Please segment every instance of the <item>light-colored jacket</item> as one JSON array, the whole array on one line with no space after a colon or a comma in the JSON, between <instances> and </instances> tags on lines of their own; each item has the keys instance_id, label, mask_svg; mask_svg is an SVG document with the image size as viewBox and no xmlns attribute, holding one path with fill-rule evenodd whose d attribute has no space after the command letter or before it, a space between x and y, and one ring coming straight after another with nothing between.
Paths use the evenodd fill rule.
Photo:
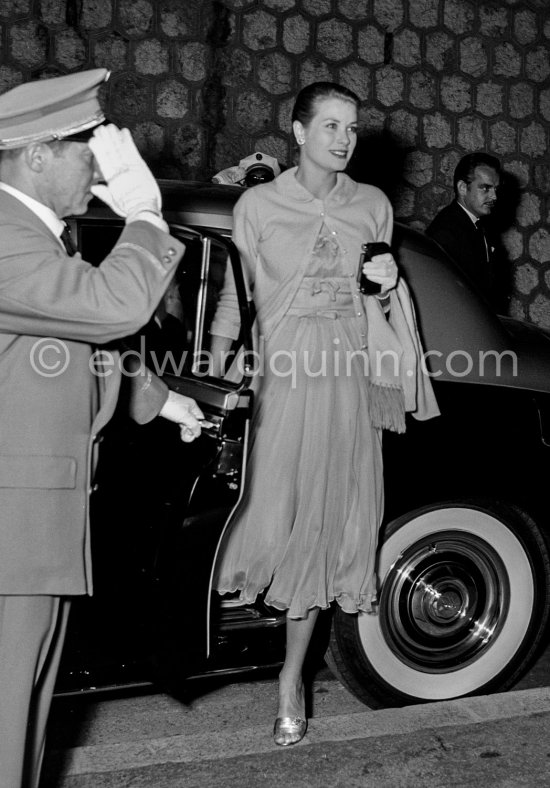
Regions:
<instances>
[{"instance_id":1,"label":"light-colored jacket","mask_svg":"<svg viewBox=\"0 0 550 788\"><path fill-rule=\"evenodd\" d=\"M261 351L286 313L299 287L312 255L323 224L335 237L342 252L343 272L355 281L363 242L381 241L391 244L393 225L393 211L387 196L378 187L357 183L343 173L338 173L335 186L324 200L316 198L299 183L295 176L297 168L290 168L273 181L247 189L234 207L234 240L243 261L247 283L257 311L257 349ZM431 418L439 413L431 385L421 362L422 350L414 309L406 283L400 281L390 294L391 308L387 321L378 300L371 295L363 298L367 319L367 341L369 357L370 383L374 385L371 400L385 387L397 387L403 392L405 409L419 419ZM212 334L237 339L240 327L240 318L234 282L229 269L210 330ZM404 431L404 413L390 417L381 410L375 425ZM397 364L379 363L386 358L397 359Z\"/></svg>"},{"instance_id":2,"label":"light-colored jacket","mask_svg":"<svg viewBox=\"0 0 550 788\"><path fill-rule=\"evenodd\" d=\"M109 355L94 356L95 348L135 332L148 321L167 286L184 251L183 244L145 221L127 225L114 249L98 268L83 261L79 255L68 257L46 225L22 203L4 191L0 194L0 594L35 594L72 595L92 592L88 500L99 435L115 409L121 378L118 352L109 347ZM136 378L133 417L143 423L157 415L166 397L166 389L159 379L147 375Z\"/></svg>"},{"instance_id":3,"label":"light-colored jacket","mask_svg":"<svg viewBox=\"0 0 550 788\"><path fill-rule=\"evenodd\" d=\"M243 262L246 278L256 305L261 336L268 340L287 310L301 282L323 224L335 235L347 261L347 273L356 277L362 243L374 241L392 242L393 214L390 202L381 190L371 185L357 183L343 173L338 173L336 185L325 200L315 198L295 179L296 167L284 172L273 181L258 185L244 192L235 206L233 236ZM239 335L240 324L233 284L227 281L210 333L235 339Z\"/></svg>"}]
</instances>

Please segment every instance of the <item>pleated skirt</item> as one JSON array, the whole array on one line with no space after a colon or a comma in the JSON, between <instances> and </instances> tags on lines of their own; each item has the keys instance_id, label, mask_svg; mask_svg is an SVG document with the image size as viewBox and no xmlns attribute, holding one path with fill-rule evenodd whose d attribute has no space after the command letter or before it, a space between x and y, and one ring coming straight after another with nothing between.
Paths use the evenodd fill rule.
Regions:
<instances>
[{"instance_id":1,"label":"pleated skirt","mask_svg":"<svg viewBox=\"0 0 550 788\"><path fill-rule=\"evenodd\" d=\"M361 345L364 340L365 317L358 318L352 303L349 291L328 299L324 312L316 298L314 310L302 302L287 314L266 347L253 422L244 497L224 538L215 575L215 587L222 594L239 592L240 600L251 603L265 590L265 603L287 612L291 618L303 618L311 608L327 608L335 600L345 612L371 611L376 594L375 562L378 531L383 513L383 479L381 433L370 425L368 394L368 368Z\"/></svg>"}]
</instances>

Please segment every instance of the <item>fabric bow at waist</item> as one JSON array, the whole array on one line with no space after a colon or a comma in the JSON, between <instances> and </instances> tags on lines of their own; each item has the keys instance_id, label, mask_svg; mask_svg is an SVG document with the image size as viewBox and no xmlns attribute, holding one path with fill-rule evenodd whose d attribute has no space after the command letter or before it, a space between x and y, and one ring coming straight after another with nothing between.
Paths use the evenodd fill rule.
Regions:
<instances>
[{"instance_id":1,"label":"fabric bow at waist","mask_svg":"<svg viewBox=\"0 0 550 788\"><path fill-rule=\"evenodd\" d=\"M354 317L355 313L349 279L345 277L304 277L289 309L287 314L305 317L310 316L326 317L330 319L336 319L340 317Z\"/></svg>"},{"instance_id":2,"label":"fabric bow at waist","mask_svg":"<svg viewBox=\"0 0 550 788\"><path fill-rule=\"evenodd\" d=\"M329 296L331 301L336 301L336 294L343 289L340 282L337 278L315 278L311 277L311 294L314 296L326 292ZM310 282L305 282L306 286L309 286Z\"/></svg>"}]
</instances>

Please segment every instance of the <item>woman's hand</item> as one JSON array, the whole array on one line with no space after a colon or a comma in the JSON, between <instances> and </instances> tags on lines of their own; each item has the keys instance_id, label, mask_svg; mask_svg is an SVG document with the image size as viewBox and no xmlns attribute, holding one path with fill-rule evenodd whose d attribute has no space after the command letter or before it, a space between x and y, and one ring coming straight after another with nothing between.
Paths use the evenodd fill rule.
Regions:
<instances>
[{"instance_id":1,"label":"woman's hand","mask_svg":"<svg viewBox=\"0 0 550 788\"><path fill-rule=\"evenodd\" d=\"M382 293L388 292L396 286L398 277L398 269L393 256L390 252L374 255L371 260L364 263L363 268L363 273L368 279L380 284Z\"/></svg>"}]
</instances>

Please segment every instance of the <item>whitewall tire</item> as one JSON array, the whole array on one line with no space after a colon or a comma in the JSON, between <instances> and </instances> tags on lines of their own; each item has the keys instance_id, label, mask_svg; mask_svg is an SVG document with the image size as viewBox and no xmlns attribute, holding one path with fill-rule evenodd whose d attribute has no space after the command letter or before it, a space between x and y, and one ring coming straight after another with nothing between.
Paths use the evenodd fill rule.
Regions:
<instances>
[{"instance_id":1,"label":"whitewall tire","mask_svg":"<svg viewBox=\"0 0 550 788\"><path fill-rule=\"evenodd\" d=\"M327 662L346 687L372 708L440 700L507 689L524 673L536 652L548 622L550 591L549 555L537 525L517 507L500 504L464 504L451 502L416 510L391 523L380 546L378 564L380 587L378 615L362 614L351 616L336 609Z\"/></svg>"}]
</instances>

